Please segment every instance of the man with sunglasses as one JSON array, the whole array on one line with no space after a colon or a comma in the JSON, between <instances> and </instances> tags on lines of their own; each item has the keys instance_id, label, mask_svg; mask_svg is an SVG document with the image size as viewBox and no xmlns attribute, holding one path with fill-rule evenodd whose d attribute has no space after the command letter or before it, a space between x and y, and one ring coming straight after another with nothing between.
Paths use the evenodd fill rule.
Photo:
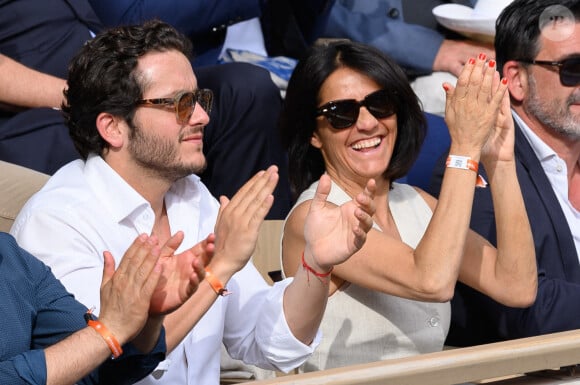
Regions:
<instances>
[{"instance_id":1,"label":"man with sunglasses","mask_svg":"<svg viewBox=\"0 0 580 385\"><path fill-rule=\"evenodd\" d=\"M70 139L59 108L62 101L62 91L65 87L68 62L86 41L104 28L88 0L0 0L0 113L0 160L30 168L51 175L66 163L80 157ZM266 70L247 63L229 63L221 65L204 65L192 57L201 86L214 90L214 115L204 134L206 157L210 160L209 165L200 175L214 196L224 195L231 197L251 175L271 164L277 164L282 178L275 192L276 200L268 218L283 219L291 206L290 190L286 180L286 158L279 142L276 125L282 102L279 91ZM239 171L234 174L230 172L234 167ZM183 16L179 10L172 13ZM196 54L201 48L196 45Z\"/></svg>"},{"instance_id":2,"label":"man with sunglasses","mask_svg":"<svg viewBox=\"0 0 580 385\"><path fill-rule=\"evenodd\" d=\"M450 333L447 341L448 345L464 346L580 328L580 195L580 0L516 0L501 13L496 24L495 48L499 67L508 81L514 121L516 126L515 149L517 172L534 238L538 267L538 292L535 304L526 309L515 309L502 306L461 284L457 285L452 304L452 320ZM476 189L471 227L495 244L502 241L495 238L495 226L492 202L488 189ZM442 157L432 181L433 193L437 192L444 166Z\"/></svg>"},{"instance_id":3,"label":"man with sunglasses","mask_svg":"<svg viewBox=\"0 0 580 385\"><path fill-rule=\"evenodd\" d=\"M215 233L215 253L206 266L205 278L194 295L179 309L164 320L169 357L142 384L218 384L220 373L220 347L224 344L232 357L269 370L288 371L305 361L319 342L318 328L327 299L330 271L361 247L372 224L374 183L370 181L365 192L341 207L329 207L324 204L331 182L324 179L306 223L307 242L304 251L304 269L293 279L282 280L270 288L250 260L256 245L260 225L273 203L273 192L279 178L275 165L257 173L230 200L222 196L218 203L196 174L207 165L203 150L204 130L209 121L212 93L200 86L188 58L189 46L187 39L167 23L152 21L140 25L124 26L105 31L86 43L69 66L66 104L63 109L72 139L83 158L61 168L23 207L10 231L22 246L49 265L55 274L82 303L98 307L99 250L110 250L114 256L122 256L136 233L154 234L161 245L172 246L176 236L182 241L177 253L184 252L210 233Z\"/></svg>"}]
</instances>

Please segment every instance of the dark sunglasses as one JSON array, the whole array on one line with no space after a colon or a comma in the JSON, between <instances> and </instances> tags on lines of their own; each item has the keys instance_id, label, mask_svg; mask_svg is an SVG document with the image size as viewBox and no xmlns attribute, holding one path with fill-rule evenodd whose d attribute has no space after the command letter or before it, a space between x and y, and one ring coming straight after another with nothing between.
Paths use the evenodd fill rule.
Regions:
<instances>
[{"instance_id":1,"label":"dark sunglasses","mask_svg":"<svg viewBox=\"0 0 580 385\"><path fill-rule=\"evenodd\" d=\"M142 99L137 101L135 105L156 107L161 106L169 106L174 108L178 124L187 124L193 113L196 103L198 103L205 111L209 115L211 112L213 96L213 92L208 89L199 89L194 92L188 91L179 93L173 98Z\"/></svg>"},{"instance_id":2,"label":"dark sunglasses","mask_svg":"<svg viewBox=\"0 0 580 385\"><path fill-rule=\"evenodd\" d=\"M335 129L344 129L352 126L357 121L361 107L366 107L369 112L377 119L383 119L395 114L395 107L393 102L392 95L388 91L383 89L374 92L367 95L361 102L354 99L348 99L331 101L316 109L316 117L323 115Z\"/></svg>"},{"instance_id":3,"label":"dark sunglasses","mask_svg":"<svg viewBox=\"0 0 580 385\"><path fill-rule=\"evenodd\" d=\"M520 62L528 64L541 65L556 67L558 68L560 81L563 86L573 87L580 84L580 57L574 57L572 58L568 58L561 61L528 60L517 60Z\"/></svg>"}]
</instances>

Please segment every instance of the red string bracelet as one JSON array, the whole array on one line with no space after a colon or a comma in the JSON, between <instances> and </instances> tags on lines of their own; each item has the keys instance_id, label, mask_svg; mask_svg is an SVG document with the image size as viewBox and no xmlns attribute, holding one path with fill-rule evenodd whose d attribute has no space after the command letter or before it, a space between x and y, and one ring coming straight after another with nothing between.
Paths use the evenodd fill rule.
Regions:
<instances>
[{"instance_id":1,"label":"red string bracelet","mask_svg":"<svg viewBox=\"0 0 580 385\"><path fill-rule=\"evenodd\" d=\"M325 278L330 276L332 272L334 267L331 267L331 268L328 272L324 273L320 273L316 271L310 266L309 266L305 260L304 255L304 250L302 253L301 260L303 268L307 271L307 273L309 272L313 274L320 279ZM307 274L308 279L310 275Z\"/></svg>"}]
</instances>

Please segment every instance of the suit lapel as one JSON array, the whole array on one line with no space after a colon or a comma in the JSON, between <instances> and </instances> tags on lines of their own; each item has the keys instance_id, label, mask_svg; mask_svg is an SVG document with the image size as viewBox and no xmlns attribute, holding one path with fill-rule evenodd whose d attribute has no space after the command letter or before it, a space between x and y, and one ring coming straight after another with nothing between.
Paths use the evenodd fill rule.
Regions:
<instances>
[{"instance_id":1,"label":"suit lapel","mask_svg":"<svg viewBox=\"0 0 580 385\"><path fill-rule=\"evenodd\" d=\"M545 208L546 214L549 218L554 229L553 233L556 235L559 248L559 256L565 269L565 273L569 281L580 282L580 267L573 238L564 214L548 179L541 165L528 141L525 137L517 123L516 122L515 141L515 151L517 162L518 179L521 181L528 180L531 185L536 189L538 197L542 202ZM528 210L539 210L542 208L534 207L528 207ZM531 192L522 191L524 198ZM545 223L541 226L549 226L549 223Z\"/></svg>"}]
</instances>

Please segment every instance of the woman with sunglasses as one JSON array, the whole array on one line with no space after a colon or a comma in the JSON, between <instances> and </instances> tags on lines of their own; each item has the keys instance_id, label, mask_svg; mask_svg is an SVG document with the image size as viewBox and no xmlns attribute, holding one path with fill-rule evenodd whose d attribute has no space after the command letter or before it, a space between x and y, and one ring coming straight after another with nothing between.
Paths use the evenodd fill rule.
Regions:
<instances>
[{"instance_id":1,"label":"woman with sunglasses","mask_svg":"<svg viewBox=\"0 0 580 385\"><path fill-rule=\"evenodd\" d=\"M323 341L311 359L301 368L304 372L441 350L449 327L451 298L457 279L508 306L529 306L534 300L537 288L534 246L515 171L513 148L513 129L505 80L500 81L494 61L486 61L485 54L469 60L459 77L457 86L444 85L447 95L446 118L451 138L451 151L439 201L418 188L394 182L407 172L416 158L425 136L425 120L418 101L401 69L391 60L375 49L359 43L341 41L313 47L309 55L298 64L289 83L281 123L282 134L288 149L291 183L298 200L285 222L282 243L282 270L287 277L304 268L301 259L305 233L304 222L319 178L324 173L330 176L333 185L328 201L338 205L359 193L371 177L376 180L374 224L363 247L348 260L329 271L313 271L313 279L330 279L329 300L322 323ZM499 246L498 250L468 228L475 186L486 184L477 177L479 160L485 164L496 209Z\"/></svg>"}]
</instances>

